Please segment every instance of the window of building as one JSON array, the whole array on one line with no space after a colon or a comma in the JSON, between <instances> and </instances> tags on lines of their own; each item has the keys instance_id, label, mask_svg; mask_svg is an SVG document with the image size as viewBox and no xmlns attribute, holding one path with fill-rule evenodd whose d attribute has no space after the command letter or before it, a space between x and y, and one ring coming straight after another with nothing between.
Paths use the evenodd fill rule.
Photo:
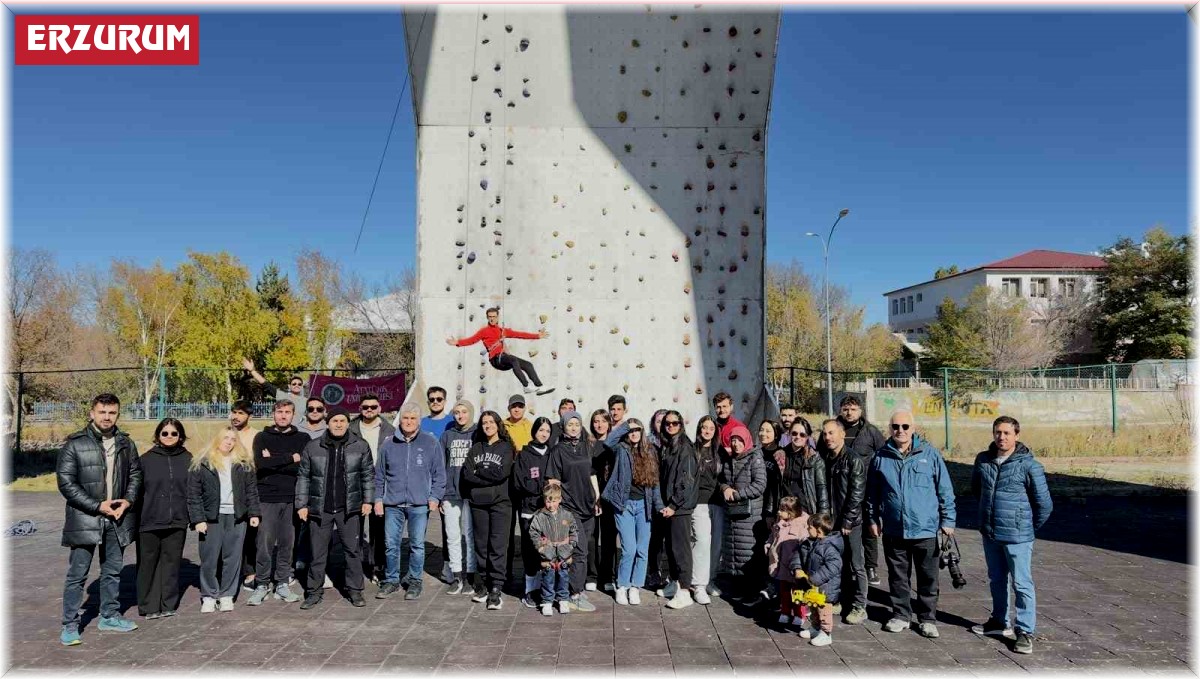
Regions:
<instances>
[{"instance_id":1,"label":"window of building","mask_svg":"<svg viewBox=\"0 0 1200 679\"><path fill-rule=\"evenodd\" d=\"M899 300L894 298L892 301L892 315L899 315L898 307L899 309Z\"/></svg>"},{"instance_id":2,"label":"window of building","mask_svg":"<svg viewBox=\"0 0 1200 679\"><path fill-rule=\"evenodd\" d=\"M1019 297L1021 293L1020 290L1020 278L1003 278L1001 281L1001 290L1003 295L1007 297Z\"/></svg>"},{"instance_id":3,"label":"window of building","mask_svg":"<svg viewBox=\"0 0 1200 679\"><path fill-rule=\"evenodd\" d=\"M907 303L908 311L911 312L913 311L913 298L910 294L907 299Z\"/></svg>"},{"instance_id":4,"label":"window of building","mask_svg":"<svg viewBox=\"0 0 1200 679\"><path fill-rule=\"evenodd\" d=\"M1076 297L1078 293L1078 282L1076 278L1060 278L1059 281L1060 292L1062 296L1070 298Z\"/></svg>"},{"instance_id":5,"label":"window of building","mask_svg":"<svg viewBox=\"0 0 1200 679\"><path fill-rule=\"evenodd\" d=\"M1049 278L1030 278L1030 296L1034 298L1047 298L1049 295Z\"/></svg>"},{"instance_id":6,"label":"window of building","mask_svg":"<svg viewBox=\"0 0 1200 679\"><path fill-rule=\"evenodd\" d=\"M922 301L923 297L922 293L917 293L916 296L916 302L920 303Z\"/></svg>"}]
</instances>

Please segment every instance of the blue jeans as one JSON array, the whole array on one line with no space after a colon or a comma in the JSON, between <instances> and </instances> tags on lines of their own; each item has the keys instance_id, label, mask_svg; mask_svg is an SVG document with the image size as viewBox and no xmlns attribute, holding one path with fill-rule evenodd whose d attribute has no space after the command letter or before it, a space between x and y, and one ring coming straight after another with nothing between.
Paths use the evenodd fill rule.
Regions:
<instances>
[{"instance_id":1,"label":"blue jeans","mask_svg":"<svg viewBox=\"0 0 1200 679\"><path fill-rule=\"evenodd\" d=\"M541 584L542 604L568 600L570 596L569 589L571 566L563 562L557 570L553 568L543 568L539 573L539 579Z\"/></svg>"},{"instance_id":2,"label":"blue jeans","mask_svg":"<svg viewBox=\"0 0 1200 679\"><path fill-rule=\"evenodd\" d=\"M651 524L647 517L645 500L626 499L623 511L614 517L621 545L617 579L617 587L640 587L644 585L647 571Z\"/></svg>"},{"instance_id":3,"label":"blue jeans","mask_svg":"<svg viewBox=\"0 0 1200 679\"><path fill-rule=\"evenodd\" d=\"M400 580L400 550L406 521L408 524L409 548L410 557L406 576L410 582L420 583L424 567L425 555L425 534L429 511L428 506L423 504L412 506L385 506L386 581L397 585Z\"/></svg>"},{"instance_id":4,"label":"blue jeans","mask_svg":"<svg viewBox=\"0 0 1200 679\"><path fill-rule=\"evenodd\" d=\"M123 566L123 549L120 544L115 526L112 521L104 519L102 526L102 541L100 545L100 571L98 583L100 595L100 618L120 617L119 597L120 591L120 577ZM64 584L62 626L77 630L80 622L80 609L83 603L85 592L84 587L97 545L71 546L69 557L69 563Z\"/></svg>"},{"instance_id":5,"label":"blue jeans","mask_svg":"<svg viewBox=\"0 0 1200 679\"><path fill-rule=\"evenodd\" d=\"M1032 634L1036 628L1036 598L1031 566L1033 541L1021 543L999 543L984 536L983 543L992 600L992 618L1008 625L1010 612L1009 599L1010 582L1015 593L1016 630Z\"/></svg>"}]
</instances>

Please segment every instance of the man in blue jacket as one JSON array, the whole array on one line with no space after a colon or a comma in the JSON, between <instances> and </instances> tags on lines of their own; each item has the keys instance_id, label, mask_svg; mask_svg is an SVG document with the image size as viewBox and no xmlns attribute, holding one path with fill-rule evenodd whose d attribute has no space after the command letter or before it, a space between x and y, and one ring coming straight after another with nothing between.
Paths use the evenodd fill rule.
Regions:
<instances>
[{"instance_id":1,"label":"man in blue jacket","mask_svg":"<svg viewBox=\"0 0 1200 679\"><path fill-rule=\"evenodd\" d=\"M917 586L916 614L919 634L929 638L939 637L935 622L938 593L938 531L948 536L953 535L956 517L954 492L949 474L939 450L916 434L912 414L907 411L896 411L890 421L890 437L872 460L868 476L867 489L870 533L874 538L883 533L883 545L888 571L893 617L882 626L885 632L898 632L912 625L910 572L915 565Z\"/></svg>"},{"instance_id":2,"label":"man in blue jacket","mask_svg":"<svg viewBox=\"0 0 1200 679\"><path fill-rule=\"evenodd\" d=\"M429 512L437 510L444 493L446 483L445 462L439 442L431 435L420 430L421 412L415 404L405 404L399 412L399 429L381 445L375 480L378 499L374 507L374 514L385 519L386 575L375 598L388 598L403 585L407 585L406 600L414 600L421 596L425 554L425 534ZM399 574L401 545L405 524L408 523L409 545L409 561L407 574L401 583Z\"/></svg>"},{"instance_id":3,"label":"man in blue jacket","mask_svg":"<svg viewBox=\"0 0 1200 679\"><path fill-rule=\"evenodd\" d=\"M979 498L980 525L992 599L992 613L988 621L971 629L978 634L1014 638L1013 630L1009 625L1009 581L1015 593L1016 623L1014 652L1028 654L1033 652L1032 639L1036 625L1036 599L1031 563L1035 532L1048 520L1053 507L1043 467L1024 444L1019 442L1020 425L1016 419L1003 415L993 422L993 445L976 456L971 481L971 493Z\"/></svg>"}]
</instances>

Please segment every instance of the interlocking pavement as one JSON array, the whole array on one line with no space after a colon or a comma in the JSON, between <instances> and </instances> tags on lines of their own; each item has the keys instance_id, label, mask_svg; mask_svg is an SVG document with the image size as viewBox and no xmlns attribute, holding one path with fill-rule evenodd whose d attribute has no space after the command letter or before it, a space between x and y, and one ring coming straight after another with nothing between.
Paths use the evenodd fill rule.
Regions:
<instances>
[{"instance_id":1,"label":"interlocking pavement","mask_svg":"<svg viewBox=\"0 0 1200 679\"><path fill-rule=\"evenodd\" d=\"M502 611L487 611L464 594L451 597L432 575L425 575L425 593L418 601L376 600L368 586L366 607L359 609L329 590L323 604L309 611L273 600L257 608L243 605L244 591L233 613L199 614L197 540L189 533L182 578L186 586L179 616L150 622L136 616L133 549L127 549L122 582L122 608L142 627L128 634L97 632L98 592L90 579L82 645L65 649L57 641L67 550L59 545L64 501L55 493L9 493L10 521L33 519L39 530L32 536L7 538L10 582L3 594L10 624L5 671L111 672L133 668L162 671L313 674L320 672L426 674L496 672L588 674L791 674L957 674L1035 671L1193 672L1189 667L1188 526L1187 498L1090 499L1085 505L1060 500L1034 551L1039 619L1034 655L1016 655L1000 640L976 637L968 627L987 618L990 602L979 536L968 521L958 532L968 586L956 591L942 572L938 640L923 639L912 630L890 635L879 628L887 616L885 592L873 587L869 622L855 627L836 622L832 647L814 649L794 633L777 628L772 614L758 619L725 601L674 611L647 592L640 607L619 607L603 591L589 594L598 611L545 617L506 594ZM426 573L440 571L439 522L429 523ZM959 517L972 518L971 500L959 498Z\"/></svg>"}]
</instances>

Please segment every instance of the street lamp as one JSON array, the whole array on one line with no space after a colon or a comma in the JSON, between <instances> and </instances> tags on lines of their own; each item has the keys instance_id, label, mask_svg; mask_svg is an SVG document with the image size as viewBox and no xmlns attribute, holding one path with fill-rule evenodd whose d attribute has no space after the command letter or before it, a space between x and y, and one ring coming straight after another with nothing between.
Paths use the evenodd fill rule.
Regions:
<instances>
[{"instance_id":1,"label":"street lamp","mask_svg":"<svg viewBox=\"0 0 1200 679\"><path fill-rule=\"evenodd\" d=\"M841 209L826 238L822 239L819 234L812 232L806 232L805 236L817 238L822 244L824 260L824 295L825 317L826 351L826 370L827 412L830 417L834 416L833 403L833 396L831 346L831 319L829 289L829 247L834 231L840 220L849 214L849 209Z\"/></svg>"}]
</instances>

